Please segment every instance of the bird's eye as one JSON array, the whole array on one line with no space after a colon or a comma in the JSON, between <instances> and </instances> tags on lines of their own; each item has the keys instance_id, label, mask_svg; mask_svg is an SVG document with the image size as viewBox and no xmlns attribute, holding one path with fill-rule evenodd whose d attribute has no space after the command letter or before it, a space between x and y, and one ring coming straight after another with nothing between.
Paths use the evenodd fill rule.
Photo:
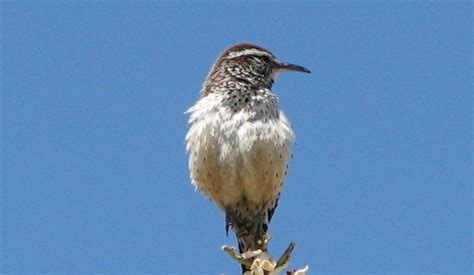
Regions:
<instances>
[{"instance_id":1,"label":"bird's eye","mask_svg":"<svg viewBox=\"0 0 474 275\"><path fill-rule=\"evenodd\" d=\"M269 64L268 63L270 62L270 58L267 56L261 56L260 58L262 62Z\"/></svg>"},{"instance_id":2,"label":"bird's eye","mask_svg":"<svg viewBox=\"0 0 474 275\"><path fill-rule=\"evenodd\" d=\"M273 63L268 63L265 70L265 76L268 76L266 77L270 76L274 67L272 64Z\"/></svg>"}]
</instances>

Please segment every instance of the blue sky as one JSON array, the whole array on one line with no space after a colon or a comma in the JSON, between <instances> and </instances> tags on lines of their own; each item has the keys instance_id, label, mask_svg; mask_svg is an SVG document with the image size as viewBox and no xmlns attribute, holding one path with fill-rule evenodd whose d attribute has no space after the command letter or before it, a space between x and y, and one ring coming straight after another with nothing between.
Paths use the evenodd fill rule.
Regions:
<instances>
[{"instance_id":1,"label":"blue sky","mask_svg":"<svg viewBox=\"0 0 474 275\"><path fill-rule=\"evenodd\" d=\"M466 1L394 2L359 1L355 2L171 2L53 1L49 2L9 1L1 4L2 179L1 186L1 272L14 274L41 273L55 274L128 273L236 274L240 268L219 250L222 244L236 244L233 236L225 237L223 216L213 204L194 191L188 176L184 139L188 126L184 111L198 99L201 85L212 63L222 50L238 42L251 42L270 49L282 60L302 65L312 70L312 75L287 73L280 77L274 88L298 136L285 191L271 227L273 238L271 250L278 255L292 239L298 243L291 266L300 267L309 264L314 274L383 273L472 273L472 247L472 4Z\"/></svg>"}]
</instances>

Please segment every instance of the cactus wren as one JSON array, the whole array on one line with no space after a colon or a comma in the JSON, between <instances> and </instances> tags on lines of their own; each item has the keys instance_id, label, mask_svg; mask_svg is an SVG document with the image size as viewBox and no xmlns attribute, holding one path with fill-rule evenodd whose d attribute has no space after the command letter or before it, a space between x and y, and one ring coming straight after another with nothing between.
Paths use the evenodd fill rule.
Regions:
<instances>
[{"instance_id":1,"label":"cactus wren","mask_svg":"<svg viewBox=\"0 0 474 275\"><path fill-rule=\"evenodd\" d=\"M249 44L240 44L231 47L223 52L214 63L201 90L201 97L197 103L189 109L191 126L186 136L186 148L189 153L189 166L192 182L203 194L217 204L226 216L226 233L229 227L236 232L240 253L258 249L259 240L267 237L268 226L279 200L287 172L292 140L294 136L290 123L279 106L277 98L271 88L278 75L284 71L311 72L304 67L279 61L271 52L258 46Z\"/></svg>"}]
</instances>

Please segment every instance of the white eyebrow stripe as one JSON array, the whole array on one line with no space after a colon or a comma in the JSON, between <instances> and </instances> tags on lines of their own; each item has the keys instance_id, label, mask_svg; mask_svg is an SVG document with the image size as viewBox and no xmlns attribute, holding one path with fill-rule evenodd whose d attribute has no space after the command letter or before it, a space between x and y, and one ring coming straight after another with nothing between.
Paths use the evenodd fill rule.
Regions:
<instances>
[{"instance_id":1,"label":"white eyebrow stripe","mask_svg":"<svg viewBox=\"0 0 474 275\"><path fill-rule=\"evenodd\" d=\"M230 52L227 57L228 59L247 55L265 56L272 57L270 56L272 55L267 52L256 49L246 49L241 51L235 52Z\"/></svg>"}]
</instances>

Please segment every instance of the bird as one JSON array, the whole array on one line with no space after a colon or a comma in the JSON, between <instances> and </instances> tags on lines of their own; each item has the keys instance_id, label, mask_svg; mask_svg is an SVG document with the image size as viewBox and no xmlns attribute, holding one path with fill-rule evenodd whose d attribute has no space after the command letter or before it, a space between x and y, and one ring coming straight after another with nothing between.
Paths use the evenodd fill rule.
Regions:
<instances>
[{"instance_id":1,"label":"bird","mask_svg":"<svg viewBox=\"0 0 474 275\"><path fill-rule=\"evenodd\" d=\"M191 182L202 194L216 204L225 215L225 230L228 235L229 228L235 232L240 253L256 250L261 247L262 241L269 238L269 225L279 201L288 171L289 162L292 157L291 147L295 139L295 134L288 119L280 107L278 99L272 88L275 80L282 72L289 71L311 73L305 67L280 61L273 53L262 47L248 43L242 43L230 47L222 52L212 66L202 86L199 100L185 112L190 114L189 122L190 126L185 138L186 147L189 157L189 167ZM243 273L249 268L242 265Z\"/></svg>"}]
</instances>

